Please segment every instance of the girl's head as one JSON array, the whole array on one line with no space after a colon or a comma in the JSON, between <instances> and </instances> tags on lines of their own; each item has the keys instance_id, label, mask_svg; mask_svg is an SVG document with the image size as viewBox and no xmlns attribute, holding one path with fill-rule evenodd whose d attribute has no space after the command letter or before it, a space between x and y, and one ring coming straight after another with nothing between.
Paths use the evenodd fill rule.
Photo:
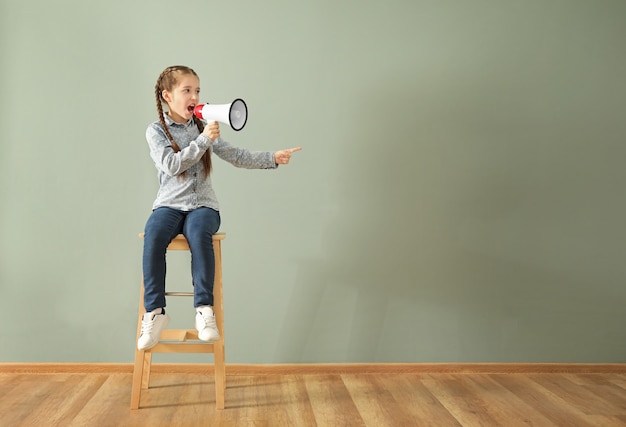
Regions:
<instances>
[{"instance_id":1,"label":"girl's head","mask_svg":"<svg viewBox=\"0 0 626 427\"><path fill-rule=\"evenodd\" d=\"M156 104L160 122L168 138L172 144L172 148L176 152L181 150L172 136L164 120L163 103L168 104L168 114L172 120L178 123L187 123L192 117L201 134L204 129L204 125L199 119L194 116L193 111L198 102L200 89L198 76L194 70L186 66L177 65L166 68L160 75L157 80L155 87ZM205 173L208 177L211 167L210 150L207 150L202 158Z\"/></svg>"},{"instance_id":2,"label":"girl's head","mask_svg":"<svg viewBox=\"0 0 626 427\"><path fill-rule=\"evenodd\" d=\"M193 109L198 102L199 92L200 92L199 79L194 70L185 66L174 66L168 68L162 72L155 87L157 99L157 104L161 105L165 102L168 106L168 114L176 123L186 123L193 115Z\"/></svg>"}]
</instances>

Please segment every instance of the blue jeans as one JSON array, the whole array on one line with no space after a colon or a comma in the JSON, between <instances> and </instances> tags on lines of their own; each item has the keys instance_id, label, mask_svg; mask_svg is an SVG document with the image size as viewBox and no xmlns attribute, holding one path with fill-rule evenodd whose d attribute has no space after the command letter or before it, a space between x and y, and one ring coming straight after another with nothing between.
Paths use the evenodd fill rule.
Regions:
<instances>
[{"instance_id":1,"label":"blue jeans","mask_svg":"<svg viewBox=\"0 0 626 427\"><path fill-rule=\"evenodd\" d=\"M213 306L213 287L215 272L215 258L213 247L212 237L218 230L221 222L219 212L210 208L203 207L190 211L181 211L166 207L160 207L153 211L145 226L143 258L144 306L147 311L165 307L166 248L174 237L181 233L185 236L190 246L192 279L194 288L194 307L206 305Z\"/></svg>"}]
</instances>

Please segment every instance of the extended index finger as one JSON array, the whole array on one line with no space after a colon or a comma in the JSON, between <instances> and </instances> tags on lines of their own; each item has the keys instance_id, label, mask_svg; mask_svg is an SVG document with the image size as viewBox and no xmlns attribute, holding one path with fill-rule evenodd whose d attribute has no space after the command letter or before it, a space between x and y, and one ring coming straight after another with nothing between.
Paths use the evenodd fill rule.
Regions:
<instances>
[{"instance_id":1,"label":"extended index finger","mask_svg":"<svg viewBox=\"0 0 626 427\"><path fill-rule=\"evenodd\" d=\"M295 147L297 148L292 148L284 150L290 153L296 152L297 151L301 151L302 149L302 147Z\"/></svg>"}]
</instances>

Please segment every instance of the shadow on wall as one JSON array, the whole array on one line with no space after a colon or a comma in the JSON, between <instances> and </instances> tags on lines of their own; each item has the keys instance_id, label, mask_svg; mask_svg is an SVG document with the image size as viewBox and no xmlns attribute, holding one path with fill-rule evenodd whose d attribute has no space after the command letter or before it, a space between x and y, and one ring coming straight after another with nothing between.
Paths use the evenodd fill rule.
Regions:
<instances>
[{"instance_id":1,"label":"shadow on wall","mask_svg":"<svg viewBox=\"0 0 626 427\"><path fill-rule=\"evenodd\" d=\"M522 108L517 114L486 98L477 106L474 97L456 100L426 90L367 93L350 119L337 149L334 205L327 208L326 232L322 239L323 258L303 260L280 334L276 362L345 362L600 361L598 354L609 354L626 338L619 328L602 328L625 321L617 296L606 291L618 287L624 269L610 263L602 278L594 274L594 261L586 259L590 253L609 250L596 230L580 233L598 212L592 211L579 216L569 214L573 199L561 195L577 182L568 182L562 174L576 173L576 153L570 154L575 163L554 176L554 159L545 146L564 137L571 143L571 135L554 133L554 129L530 127L533 113ZM439 104L427 103L424 99L440 99ZM594 286L599 278L605 287Z\"/></svg>"}]
</instances>

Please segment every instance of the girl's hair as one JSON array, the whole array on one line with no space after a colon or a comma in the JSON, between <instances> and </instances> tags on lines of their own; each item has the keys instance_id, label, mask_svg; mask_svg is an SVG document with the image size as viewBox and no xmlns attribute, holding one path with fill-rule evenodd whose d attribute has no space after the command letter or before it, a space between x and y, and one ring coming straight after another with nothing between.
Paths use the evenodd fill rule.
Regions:
<instances>
[{"instance_id":1,"label":"girl's hair","mask_svg":"<svg viewBox=\"0 0 626 427\"><path fill-rule=\"evenodd\" d=\"M177 65L179 66L170 66L163 71L158 78L155 87L155 92L157 109L161 125L170 141L175 152L179 152L180 148L172 136L165 122L163 115L163 103L167 103L162 95L164 90L172 91L178 82L178 76L186 74L191 74L198 77L195 71L189 67ZM204 154L201 159L205 174L208 178L211 170L211 159L210 150L207 150ZM204 125L201 120L193 115L193 119L201 134L204 129Z\"/></svg>"}]
</instances>

